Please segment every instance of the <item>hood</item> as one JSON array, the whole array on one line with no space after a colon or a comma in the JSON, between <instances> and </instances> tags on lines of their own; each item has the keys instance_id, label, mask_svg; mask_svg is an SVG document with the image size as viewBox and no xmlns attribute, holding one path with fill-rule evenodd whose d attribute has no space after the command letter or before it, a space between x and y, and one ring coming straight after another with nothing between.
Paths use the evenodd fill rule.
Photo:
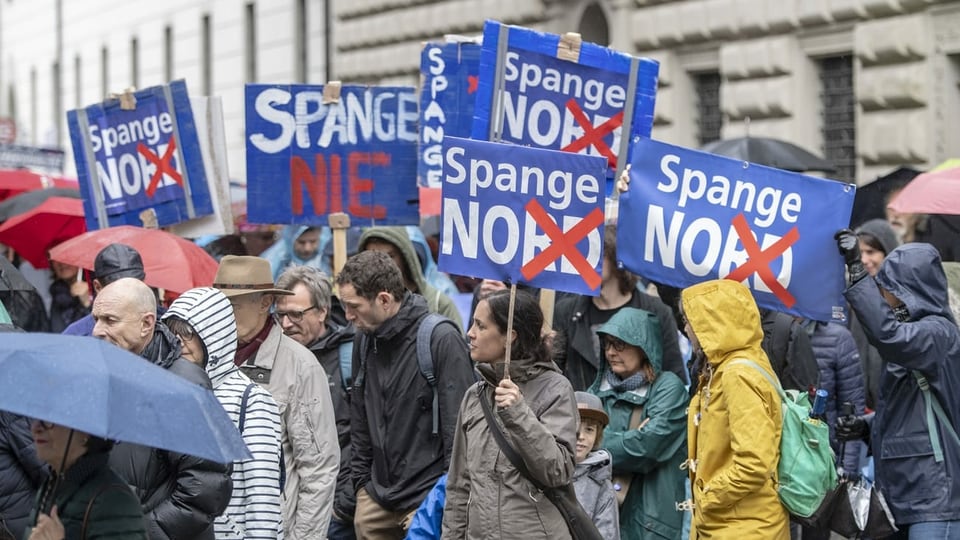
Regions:
<instances>
[{"instance_id":1,"label":"hood","mask_svg":"<svg viewBox=\"0 0 960 540\"><path fill-rule=\"evenodd\" d=\"M206 371L215 389L232 371L237 369L233 362L238 338L233 308L225 295L215 288L206 287L192 289L184 293L174 301L163 317L164 320L174 315L186 321L192 326L207 351Z\"/></svg>"},{"instance_id":2,"label":"hood","mask_svg":"<svg viewBox=\"0 0 960 540\"><path fill-rule=\"evenodd\" d=\"M322 241L313 257L306 259L300 259L296 254L294 250L294 243L305 231L312 227L304 226L291 225L284 228L281 234L281 241L289 256L291 264L314 266L319 268L322 257Z\"/></svg>"},{"instance_id":3,"label":"hood","mask_svg":"<svg viewBox=\"0 0 960 540\"><path fill-rule=\"evenodd\" d=\"M856 234L864 233L868 234L876 238L883 248L886 254L890 253L901 244L895 232L886 219L873 219L867 221L859 226L856 230Z\"/></svg>"},{"instance_id":4,"label":"hood","mask_svg":"<svg viewBox=\"0 0 960 540\"><path fill-rule=\"evenodd\" d=\"M421 295L406 292L396 315L386 320L371 333L370 337L387 340L391 339L412 327L423 317L428 313L428 308L425 300Z\"/></svg>"},{"instance_id":5,"label":"hood","mask_svg":"<svg viewBox=\"0 0 960 540\"><path fill-rule=\"evenodd\" d=\"M310 351L324 351L338 348L340 344L346 341L354 339L355 334L355 330L352 325L342 326L328 319L326 325L326 331L322 336L309 346Z\"/></svg>"},{"instance_id":6,"label":"hood","mask_svg":"<svg viewBox=\"0 0 960 540\"><path fill-rule=\"evenodd\" d=\"M416 284L418 288L416 292L424 294L427 289L427 284L422 267L406 228L401 226L392 227L373 227L368 229L361 235L358 247L359 251L363 251L370 240L375 239L387 242L395 246L401 253L406 264L405 277L409 276Z\"/></svg>"},{"instance_id":7,"label":"hood","mask_svg":"<svg viewBox=\"0 0 960 540\"><path fill-rule=\"evenodd\" d=\"M161 322L156 323L153 336L140 356L146 359L157 366L167 369L180 357L181 347L179 339Z\"/></svg>"},{"instance_id":8,"label":"hood","mask_svg":"<svg viewBox=\"0 0 960 540\"><path fill-rule=\"evenodd\" d=\"M735 356L744 356L748 358L767 358L761 347L763 336L758 308L748 288L741 283L725 279L719 279L700 283L683 290L681 294L681 300L684 314L699 342L708 362L716 366Z\"/></svg>"},{"instance_id":9,"label":"hood","mask_svg":"<svg viewBox=\"0 0 960 540\"><path fill-rule=\"evenodd\" d=\"M662 346L661 327L658 317L653 313L636 308L626 307L617 311L609 321L597 328L596 333L609 335L619 339L630 345L641 348L648 358L657 376L662 372Z\"/></svg>"},{"instance_id":10,"label":"hood","mask_svg":"<svg viewBox=\"0 0 960 540\"><path fill-rule=\"evenodd\" d=\"M601 483L612 478L612 462L610 454L606 450L600 449L588 454L586 458L581 462L576 464L574 475L575 479L585 475L588 475L597 482Z\"/></svg>"},{"instance_id":11,"label":"hood","mask_svg":"<svg viewBox=\"0 0 960 540\"><path fill-rule=\"evenodd\" d=\"M552 360L548 359L537 361L531 358L522 358L518 359L513 359L510 364L510 374L511 380L521 383L526 382L535 378L544 372L551 371L560 372L559 368ZM503 378L505 365L502 361L493 364L487 363L478 363L475 367L476 370L484 380L493 386L497 386Z\"/></svg>"},{"instance_id":12,"label":"hood","mask_svg":"<svg viewBox=\"0 0 960 540\"><path fill-rule=\"evenodd\" d=\"M885 258L875 279L878 285L903 301L910 315L911 320L918 320L926 316L939 315L955 322L949 307L947 280L938 251L932 245L924 243L909 243L896 248Z\"/></svg>"}]
</instances>

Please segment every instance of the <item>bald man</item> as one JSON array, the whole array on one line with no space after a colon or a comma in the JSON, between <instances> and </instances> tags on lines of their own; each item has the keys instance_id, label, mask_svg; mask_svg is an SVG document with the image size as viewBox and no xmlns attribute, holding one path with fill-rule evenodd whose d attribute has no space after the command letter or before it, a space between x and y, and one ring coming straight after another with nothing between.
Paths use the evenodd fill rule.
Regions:
<instances>
[{"instance_id":1,"label":"bald man","mask_svg":"<svg viewBox=\"0 0 960 540\"><path fill-rule=\"evenodd\" d=\"M111 452L110 465L131 487L138 495L147 520L148 534L151 540L191 539L214 540L213 520L225 510L232 492L230 466L178 453L119 442ZM203 368L181 357L181 343L156 317L156 299L151 289L138 279L126 277L113 282L103 288L95 298L92 313L95 323L92 335L139 355L152 363L208 388L211 384Z\"/></svg>"}]
</instances>

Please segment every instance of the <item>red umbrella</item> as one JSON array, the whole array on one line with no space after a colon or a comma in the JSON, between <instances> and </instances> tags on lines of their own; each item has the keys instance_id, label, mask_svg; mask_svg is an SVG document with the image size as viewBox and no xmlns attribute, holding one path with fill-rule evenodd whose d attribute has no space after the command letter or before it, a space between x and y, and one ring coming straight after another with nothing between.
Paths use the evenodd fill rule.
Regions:
<instances>
[{"instance_id":1,"label":"red umbrella","mask_svg":"<svg viewBox=\"0 0 960 540\"><path fill-rule=\"evenodd\" d=\"M146 275L144 282L151 286L180 294L192 288L212 285L218 266L218 262L196 244L166 231L125 225L88 232L59 245L50 251L50 259L93 271L95 256L106 246L117 242L131 246L141 254Z\"/></svg>"},{"instance_id":2,"label":"red umbrella","mask_svg":"<svg viewBox=\"0 0 960 540\"><path fill-rule=\"evenodd\" d=\"M77 180L62 177L36 173L26 169L0 169L0 201L23 192L52 187L58 187L80 189Z\"/></svg>"},{"instance_id":3,"label":"red umbrella","mask_svg":"<svg viewBox=\"0 0 960 540\"><path fill-rule=\"evenodd\" d=\"M924 173L917 176L899 192L887 206L900 213L928 214L941 214L960 215L960 167L956 167L933 172Z\"/></svg>"},{"instance_id":4,"label":"red umbrella","mask_svg":"<svg viewBox=\"0 0 960 540\"><path fill-rule=\"evenodd\" d=\"M36 268L44 268L48 267L47 251L50 247L81 234L86 231L82 199L51 197L34 208L7 220L0 227L0 242L11 247Z\"/></svg>"}]
</instances>

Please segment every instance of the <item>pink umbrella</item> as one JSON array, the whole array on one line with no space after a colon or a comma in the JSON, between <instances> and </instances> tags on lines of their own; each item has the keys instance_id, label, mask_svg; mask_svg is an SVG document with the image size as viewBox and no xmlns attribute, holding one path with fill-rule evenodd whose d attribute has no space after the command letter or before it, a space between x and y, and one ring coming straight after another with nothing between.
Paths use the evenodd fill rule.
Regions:
<instances>
[{"instance_id":1,"label":"pink umbrella","mask_svg":"<svg viewBox=\"0 0 960 540\"><path fill-rule=\"evenodd\" d=\"M956 167L933 172L929 172L918 175L891 200L887 207L901 213L924 214L941 214L960 215L960 167Z\"/></svg>"}]
</instances>

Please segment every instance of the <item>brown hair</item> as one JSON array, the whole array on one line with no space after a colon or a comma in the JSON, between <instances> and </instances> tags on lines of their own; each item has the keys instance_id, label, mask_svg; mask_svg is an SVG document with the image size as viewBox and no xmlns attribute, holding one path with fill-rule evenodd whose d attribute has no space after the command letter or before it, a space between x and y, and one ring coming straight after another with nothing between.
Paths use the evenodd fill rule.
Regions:
<instances>
[{"instance_id":1,"label":"brown hair","mask_svg":"<svg viewBox=\"0 0 960 540\"><path fill-rule=\"evenodd\" d=\"M605 225L604 230L603 246L604 252L605 262L611 265L610 270L617 280L620 294L629 294L637 285L638 279L635 275L618 265L617 258L617 234L615 225Z\"/></svg>"}]
</instances>

